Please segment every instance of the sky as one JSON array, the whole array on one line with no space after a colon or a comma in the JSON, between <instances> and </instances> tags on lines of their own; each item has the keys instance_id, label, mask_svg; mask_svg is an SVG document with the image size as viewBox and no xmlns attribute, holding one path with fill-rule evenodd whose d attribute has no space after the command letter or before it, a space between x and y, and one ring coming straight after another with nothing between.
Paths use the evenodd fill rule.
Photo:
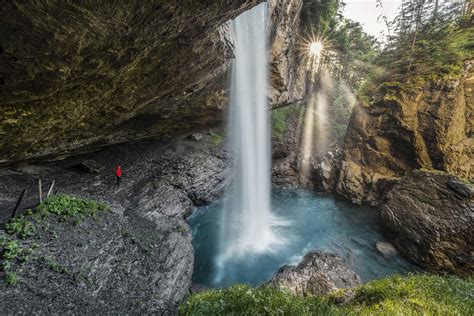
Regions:
<instances>
[{"instance_id":1,"label":"sky","mask_svg":"<svg viewBox=\"0 0 474 316\"><path fill-rule=\"evenodd\" d=\"M381 31L385 31L385 35L388 32L383 21L377 22L378 17L382 13L382 9L376 7L376 0L345 0L346 6L342 14L347 18L361 23L366 32L382 40ZM402 0L382 0L384 13L390 21L395 17Z\"/></svg>"}]
</instances>

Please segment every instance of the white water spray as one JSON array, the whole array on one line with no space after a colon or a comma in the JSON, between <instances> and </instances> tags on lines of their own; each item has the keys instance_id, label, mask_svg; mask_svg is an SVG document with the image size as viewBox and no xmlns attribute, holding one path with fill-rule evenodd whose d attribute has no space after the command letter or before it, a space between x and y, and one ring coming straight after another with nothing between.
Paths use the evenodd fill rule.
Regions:
<instances>
[{"instance_id":1,"label":"white water spray","mask_svg":"<svg viewBox=\"0 0 474 316\"><path fill-rule=\"evenodd\" d=\"M235 259L246 254L269 252L282 242L281 238L276 236L273 228L281 223L272 215L270 207L271 175L271 163L270 126L268 117L267 96L267 79L266 29L265 20L267 8L265 2L236 18L232 24L235 58L232 71L231 94L231 101L229 113L231 143L235 158L234 163L234 181L228 202L225 206L222 215L220 243L220 255L216 262L220 271L228 259Z\"/></svg>"}]
</instances>

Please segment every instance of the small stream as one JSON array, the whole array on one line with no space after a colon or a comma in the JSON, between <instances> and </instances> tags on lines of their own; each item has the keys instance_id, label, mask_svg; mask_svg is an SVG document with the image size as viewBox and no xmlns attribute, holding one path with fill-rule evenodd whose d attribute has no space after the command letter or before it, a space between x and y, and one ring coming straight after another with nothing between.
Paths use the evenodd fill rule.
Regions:
<instances>
[{"instance_id":1,"label":"small stream","mask_svg":"<svg viewBox=\"0 0 474 316\"><path fill-rule=\"evenodd\" d=\"M376 209L352 205L348 203L336 200L332 197L319 195L307 190L288 190L274 189L272 195L272 212L289 223L278 228L276 233L287 242L281 247L270 252L237 257L227 261L225 266L220 268L216 265L219 249L220 215L225 202L224 198L211 205L199 208L188 221L192 229L195 260L193 279L195 283L210 287L224 287L239 283L258 285L268 281L283 264L297 264L308 251L317 249L336 253L343 257L349 266L359 274L364 282L394 274L420 270L420 269L397 255L386 259L375 247L376 241L387 241L382 234L383 228Z\"/></svg>"}]
</instances>

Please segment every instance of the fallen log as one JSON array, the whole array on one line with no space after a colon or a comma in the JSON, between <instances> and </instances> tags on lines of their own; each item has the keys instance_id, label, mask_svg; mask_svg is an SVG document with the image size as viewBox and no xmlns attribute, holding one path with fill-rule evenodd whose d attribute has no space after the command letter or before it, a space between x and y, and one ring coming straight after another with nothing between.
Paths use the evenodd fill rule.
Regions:
<instances>
[{"instance_id":1,"label":"fallen log","mask_svg":"<svg viewBox=\"0 0 474 316\"><path fill-rule=\"evenodd\" d=\"M27 191L27 189L24 189L21 194L18 200L12 213L11 218L14 218L16 216L19 209L26 193Z\"/></svg>"}]
</instances>

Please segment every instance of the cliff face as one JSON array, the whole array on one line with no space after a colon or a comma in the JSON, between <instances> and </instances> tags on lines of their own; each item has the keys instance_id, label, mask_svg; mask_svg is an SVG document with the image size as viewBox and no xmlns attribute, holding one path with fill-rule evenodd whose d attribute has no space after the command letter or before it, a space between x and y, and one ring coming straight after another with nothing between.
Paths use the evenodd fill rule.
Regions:
<instances>
[{"instance_id":1,"label":"cliff face","mask_svg":"<svg viewBox=\"0 0 474 316\"><path fill-rule=\"evenodd\" d=\"M303 3L303 0L268 0L269 7L270 61L269 69L271 77L271 82L269 94L271 97L272 106L276 107L292 103L299 100L303 99L305 90L304 79L304 68L301 64L300 55L298 48L298 41L300 21L300 15Z\"/></svg>"},{"instance_id":2,"label":"cliff face","mask_svg":"<svg viewBox=\"0 0 474 316\"><path fill-rule=\"evenodd\" d=\"M381 192L387 183L404 175L408 171L421 168L442 170L461 177L471 179L473 175L474 122L473 113L474 101L473 97L474 77L472 62L467 62L464 76L460 79L448 82L431 82L424 87L409 93L401 92L366 108L361 105L355 108L347 131L344 148L344 156L337 189L339 193L357 203L377 201Z\"/></svg>"},{"instance_id":3,"label":"cliff face","mask_svg":"<svg viewBox=\"0 0 474 316\"><path fill-rule=\"evenodd\" d=\"M261 0L216 1L211 4L207 1L193 1L183 5L173 1L133 1L99 2L95 1L73 2L54 1L42 2L8 2L0 10L0 165L50 155L56 157L78 151L86 151L110 144L152 136L164 137L217 124L224 118L222 111L227 102L227 80L229 67L233 54L227 21L258 4ZM298 96L293 91L295 75L292 67L296 61L295 46L301 0L271 0L269 4L272 55L273 99L277 104L294 100Z\"/></svg>"}]
</instances>

